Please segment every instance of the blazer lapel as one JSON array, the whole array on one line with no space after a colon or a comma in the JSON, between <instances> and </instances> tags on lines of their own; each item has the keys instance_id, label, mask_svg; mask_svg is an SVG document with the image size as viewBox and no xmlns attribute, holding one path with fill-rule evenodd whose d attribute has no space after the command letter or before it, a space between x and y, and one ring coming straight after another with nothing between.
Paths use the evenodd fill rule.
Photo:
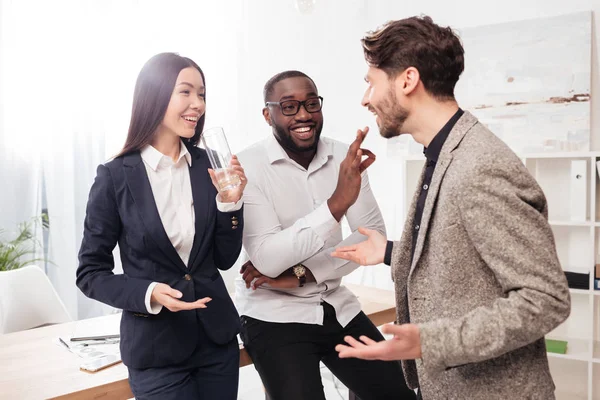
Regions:
<instances>
[{"instance_id":1,"label":"blazer lapel","mask_svg":"<svg viewBox=\"0 0 600 400\"><path fill-rule=\"evenodd\" d=\"M188 265L191 271L197 266L195 262L203 243L208 224L208 220L211 201L215 203L215 198L211 198L211 194L216 195L216 189L212 191L213 185L207 170L209 164L206 161L206 154L201 152L196 149L188 149L193 156L192 163L190 167L190 179L194 206L195 220L195 235Z\"/></svg>"},{"instance_id":2,"label":"blazer lapel","mask_svg":"<svg viewBox=\"0 0 600 400\"><path fill-rule=\"evenodd\" d=\"M144 225L147 231L163 253L175 266L186 271L187 269L167 235L160 218L153 194L144 164L139 153L139 152L125 155L124 162L124 169L128 187L139 212Z\"/></svg>"},{"instance_id":3,"label":"blazer lapel","mask_svg":"<svg viewBox=\"0 0 600 400\"><path fill-rule=\"evenodd\" d=\"M466 110L459 120L455 124L441 150L435 169L425 203L413 259L410 270L409 277L412 273L421 255L427 235L432 215L442 182L445 174L452 160L452 153L458 146L466 134L477 121L475 117ZM417 194L419 191L420 186L417 186Z\"/></svg>"}]
</instances>

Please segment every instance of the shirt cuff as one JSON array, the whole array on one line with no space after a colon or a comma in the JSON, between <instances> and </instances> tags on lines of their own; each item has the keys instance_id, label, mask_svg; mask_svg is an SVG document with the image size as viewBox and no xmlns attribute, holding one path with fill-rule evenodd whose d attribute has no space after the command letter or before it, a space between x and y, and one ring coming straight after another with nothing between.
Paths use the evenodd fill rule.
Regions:
<instances>
[{"instance_id":1,"label":"shirt cuff","mask_svg":"<svg viewBox=\"0 0 600 400\"><path fill-rule=\"evenodd\" d=\"M153 290L159 282L152 282L149 286L146 292L145 299L145 305L148 312L150 314L156 315L157 314L162 310L163 306L160 304L151 304L151 295Z\"/></svg>"},{"instance_id":2,"label":"shirt cuff","mask_svg":"<svg viewBox=\"0 0 600 400\"><path fill-rule=\"evenodd\" d=\"M329 238L331 234L337 227L339 223L332 215L327 202L324 203L307 216L305 218L306 225L312 229L324 242Z\"/></svg>"},{"instance_id":3,"label":"shirt cuff","mask_svg":"<svg viewBox=\"0 0 600 400\"><path fill-rule=\"evenodd\" d=\"M243 198L241 198L238 202L234 203L224 203L219 201L219 198L217 194L216 199L216 203L218 211L225 213L226 212L232 212L237 211L241 209L243 205Z\"/></svg>"},{"instance_id":4,"label":"shirt cuff","mask_svg":"<svg viewBox=\"0 0 600 400\"><path fill-rule=\"evenodd\" d=\"M387 241L387 242L384 259L384 264L391 266L392 259L393 241Z\"/></svg>"}]
</instances>

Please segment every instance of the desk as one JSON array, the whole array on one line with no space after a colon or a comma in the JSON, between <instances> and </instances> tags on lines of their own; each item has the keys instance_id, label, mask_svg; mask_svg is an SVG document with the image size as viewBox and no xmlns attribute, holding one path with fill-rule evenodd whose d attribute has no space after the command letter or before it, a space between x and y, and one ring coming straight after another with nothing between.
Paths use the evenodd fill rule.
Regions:
<instances>
[{"instance_id":1,"label":"desk","mask_svg":"<svg viewBox=\"0 0 600 400\"><path fill-rule=\"evenodd\" d=\"M70 336L76 327L88 329L95 326L104 326L108 323L112 323L121 315L111 315L3 335L0 335L0 397L8 399L88 399L117 400L133 398L127 381L128 374L127 369L122 363L94 374L85 373L79 370L79 366L82 362L81 358L55 343L57 336ZM355 285L345 285L357 295L364 311L377 326L395 320L395 306L394 293L390 291ZM253 364L243 346L240 350L240 367Z\"/></svg>"}]
</instances>

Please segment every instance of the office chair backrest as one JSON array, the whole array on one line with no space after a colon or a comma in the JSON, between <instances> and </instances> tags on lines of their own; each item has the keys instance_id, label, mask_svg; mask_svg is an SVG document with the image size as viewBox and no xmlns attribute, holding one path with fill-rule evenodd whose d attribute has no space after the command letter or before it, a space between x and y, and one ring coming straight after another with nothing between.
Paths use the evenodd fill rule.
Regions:
<instances>
[{"instance_id":1,"label":"office chair backrest","mask_svg":"<svg viewBox=\"0 0 600 400\"><path fill-rule=\"evenodd\" d=\"M9 333L33 328L45 325L73 321L45 273L34 264L14 270L0 272L0 334Z\"/></svg>"}]
</instances>

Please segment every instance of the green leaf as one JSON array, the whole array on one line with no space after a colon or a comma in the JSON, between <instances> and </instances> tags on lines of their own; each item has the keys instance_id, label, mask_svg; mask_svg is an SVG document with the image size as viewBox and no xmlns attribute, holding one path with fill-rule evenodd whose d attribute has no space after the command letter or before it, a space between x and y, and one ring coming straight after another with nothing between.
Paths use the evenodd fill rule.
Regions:
<instances>
[{"instance_id":1,"label":"green leaf","mask_svg":"<svg viewBox=\"0 0 600 400\"><path fill-rule=\"evenodd\" d=\"M49 229L49 223L48 214L44 213L43 215L28 221L18 224L18 230L16 236L12 239L3 239L6 235L6 230L0 227L0 271L6 271L20 268L38 261L51 261L36 257L36 253L35 249L43 247L35 237L33 228L39 224L45 229Z\"/></svg>"}]
</instances>

